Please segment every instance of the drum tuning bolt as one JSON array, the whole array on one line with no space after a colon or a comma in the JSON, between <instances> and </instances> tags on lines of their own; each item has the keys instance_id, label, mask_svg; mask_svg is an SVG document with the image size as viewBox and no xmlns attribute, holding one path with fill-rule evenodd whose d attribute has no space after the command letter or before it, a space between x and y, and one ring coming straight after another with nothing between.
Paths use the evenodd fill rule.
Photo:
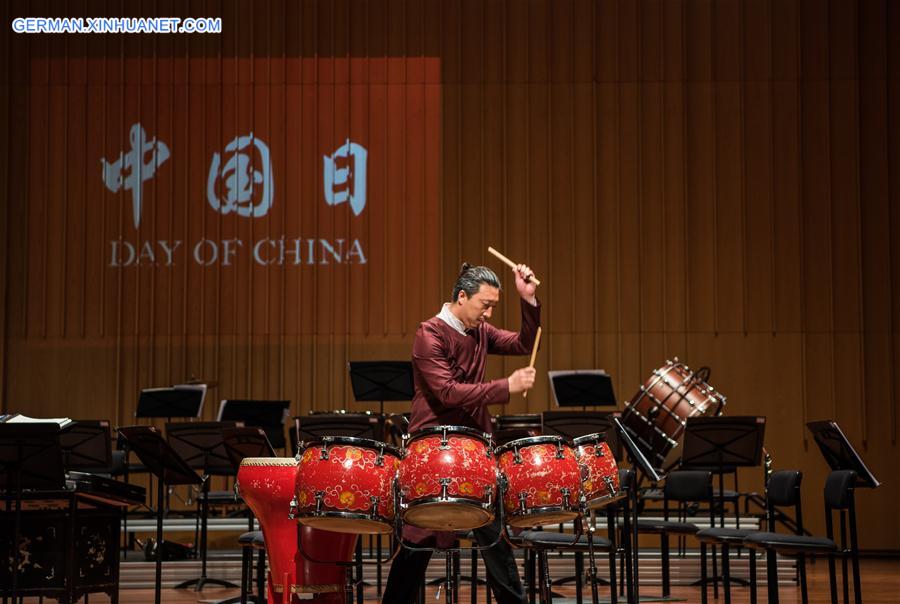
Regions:
<instances>
[{"instance_id":1,"label":"drum tuning bolt","mask_svg":"<svg viewBox=\"0 0 900 604\"><path fill-rule=\"evenodd\" d=\"M441 487L441 499L446 500L448 497L448 488L451 482L451 478L440 478L439 480Z\"/></svg>"},{"instance_id":2,"label":"drum tuning bolt","mask_svg":"<svg viewBox=\"0 0 900 604\"><path fill-rule=\"evenodd\" d=\"M571 492L570 489L566 487L561 487L560 491L563 497L563 508L571 508L570 495Z\"/></svg>"},{"instance_id":3,"label":"drum tuning bolt","mask_svg":"<svg viewBox=\"0 0 900 604\"><path fill-rule=\"evenodd\" d=\"M325 494L324 491L317 491L315 495L316 501L316 506L315 515L322 515L322 507L324 503L324 498Z\"/></svg>"}]
</instances>

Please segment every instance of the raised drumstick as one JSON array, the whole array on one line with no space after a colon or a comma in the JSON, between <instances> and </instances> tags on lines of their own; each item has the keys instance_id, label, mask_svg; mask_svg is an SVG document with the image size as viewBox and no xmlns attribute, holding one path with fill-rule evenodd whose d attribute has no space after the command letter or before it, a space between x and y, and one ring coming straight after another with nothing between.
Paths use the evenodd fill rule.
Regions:
<instances>
[{"instance_id":1,"label":"raised drumstick","mask_svg":"<svg viewBox=\"0 0 900 604\"><path fill-rule=\"evenodd\" d=\"M540 326L538 326L529 365L530 368L534 368L538 349L540 341L542 331ZM523 398L527 398L527 389L523 394Z\"/></svg>"},{"instance_id":2,"label":"raised drumstick","mask_svg":"<svg viewBox=\"0 0 900 604\"><path fill-rule=\"evenodd\" d=\"M489 246L487 250L500 260L511 268L515 269L517 265L512 261L501 253ZM527 280L531 281L536 285L540 286L540 281L532 274Z\"/></svg>"}]
</instances>

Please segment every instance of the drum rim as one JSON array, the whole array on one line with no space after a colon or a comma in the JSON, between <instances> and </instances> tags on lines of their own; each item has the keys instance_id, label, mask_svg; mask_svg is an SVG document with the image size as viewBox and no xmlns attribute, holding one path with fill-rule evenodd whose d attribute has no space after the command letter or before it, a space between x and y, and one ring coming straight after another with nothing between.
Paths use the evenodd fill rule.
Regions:
<instances>
[{"instance_id":1,"label":"drum rim","mask_svg":"<svg viewBox=\"0 0 900 604\"><path fill-rule=\"evenodd\" d=\"M446 429L449 436L461 434L465 436L470 436L479 440L486 444L491 444L491 434L478 429L466 426L458 425L435 425L422 428L412 433L407 434L405 438L406 442L409 443L426 436L439 435Z\"/></svg>"},{"instance_id":2,"label":"drum rim","mask_svg":"<svg viewBox=\"0 0 900 604\"><path fill-rule=\"evenodd\" d=\"M573 439L572 442L573 447L577 447L581 446L586 442L590 442L586 439L591 439L596 437L596 440L601 443L608 443L605 432L597 432L599 433L594 433L583 435Z\"/></svg>"},{"instance_id":3,"label":"drum rim","mask_svg":"<svg viewBox=\"0 0 900 604\"><path fill-rule=\"evenodd\" d=\"M494 454L498 456L508 451L513 450L515 446L524 447L541 444L557 443L561 441L564 445L571 447L571 441L560 435L541 435L539 436L532 436L514 440L499 446L494 449Z\"/></svg>"},{"instance_id":4,"label":"drum rim","mask_svg":"<svg viewBox=\"0 0 900 604\"><path fill-rule=\"evenodd\" d=\"M240 466L249 467L283 467L296 466L298 462L295 457L246 457L241 460Z\"/></svg>"},{"instance_id":5,"label":"drum rim","mask_svg":"<svg viewBox=\"0 0 900 604\"><path fill-rule=\"evenodd\" d=\"M447 503L457 505L464 505L472 507L484 509L486 510L494 506L494 500L489 501L484 498L480 499L460 497L449 497L443 498L439 496L429 496L407 501L401 501L401 518L405 516L409 509L422 505L441 503Z\"/></svg>"},{"instance_id":6,"label":"drum rim","mask_svg":"<svg viewBox=\"0 0 900 604\"><path fill-rule=\"evenodd\" d=\"M576 518L582 514L582 512L579 508L579 506L574 507L558 506L541 506L537 507L527 508L525 512L517 508L514 512L507 511L506 516L511 519L516 518L521 518L529 515L533 515L536 509L540 514L556 513L563 512L573 514Z\"/></svg>"},{"instance_id":7,"label":"drum rim","mask_svg":"<svg viewBox=\"0 0 900 604\"><path fill-rule=\"evenodd\" d=\"M301 514L295 511L295 517L298 523L306 525L303 520L307 519L324 518L339 518L357 520L364 520L383 525L392 530L394 519L378 513L368 514L361 512L353 512L343 511L327 510L322 512L307 514Z\"/></svg>"},{"instance_id":8,"label":"drum rim","mask_svg":"<svg viewBox=\"0 0 900 604\"><path fill-rule=\"evenodd\" d=\"M472 530L485 526L497 518L497 514L493 510L495 504L478 503L470 499L448 498L438 498L432 497L405 504L401 510L400 517L403 522L407 524L423 530L443 530L439 528L427 527L422 527L406 520L408 513L419 507L443 504L449 504L462 505L485 514L487 519L482 525L468 529L459 528L451 530Z\"/></svg>"},{"instance_id":9,"label":"drum rim","mask_svg":"<svg viewBox=\"0 0 900 604\"><path fill-rule=\"evenodd\" d=\"M398 447L385 442L367 438L346 436L333 436L329 437L320 437L313 440L301 441L298 446L298 455L310 448L324 444L340 446L345 445L357 446L357 447L377 450L383 447L384 452L389 452L398 458L402 458L402 450Z\"/></svg>"}]
</instances>

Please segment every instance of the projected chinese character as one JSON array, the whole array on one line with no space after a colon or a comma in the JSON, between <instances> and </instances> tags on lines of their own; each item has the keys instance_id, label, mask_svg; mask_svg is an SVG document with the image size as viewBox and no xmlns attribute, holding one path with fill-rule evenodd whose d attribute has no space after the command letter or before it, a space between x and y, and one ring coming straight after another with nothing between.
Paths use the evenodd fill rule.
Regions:
<instances>
[{"instance_id":1,"label":"projected chinese character","mask_svg":"<svg viewBox=\"0 0 900 604\"><path fill-rule=\"evenodd\" d=\"M154 139L147 141L145 132L140 123L135 123L131 127L129 136L131 147L127 153L123 151L115 162L110 163L105 158L101 158L103 180L107 188L113 193L117 192L122 188L132 193L133 211L133 219L135 228L139 228L141 217L143 183L155 176L156 171L170 156L169 150L165 143Z\"/></svg>"},{"instance_id":2,"label":"projected chinese character","mask_svg":"<svg viewBox=\"0 0 900 604\"><path fill-rule=\"evenodd\" d=\"M220 153L214 153L209 171L207 187L207 199L211 207L224 215L234 212L243 217L261 217L267 214L272 205L274 193L274 181L268 147L261 139L254 137L252 132L247 136L237 137L225 147L224 155L232 154L220 169ZM217 181L221 181L221 185L217 186Z\"/></svg>"},{"instance_id":3,"label":"projected chinese character","mask_svg":"<svg viewBox=\"0 0 900 604\"><path fill-rule=\"evenodd\" d=\"M364 147L348 140L330 156L323 156L323 176L325 199L329 206L334 206L348 201L354 214L358 216L366 206L366 173L367 151Z\"/></svg>"}]
</instances>

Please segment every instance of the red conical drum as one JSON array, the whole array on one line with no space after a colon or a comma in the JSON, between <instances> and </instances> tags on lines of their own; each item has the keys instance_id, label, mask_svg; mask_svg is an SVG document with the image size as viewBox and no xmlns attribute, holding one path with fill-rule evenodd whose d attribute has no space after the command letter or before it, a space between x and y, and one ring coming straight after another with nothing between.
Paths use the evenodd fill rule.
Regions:
<instances>
[{"instance_id":1,"label":"red conical drum","mask_svg":"<svg viewBox=\"0 0 900 604\"><path fill-rule=\"evenodd\" d=\"M345 567L335 562L340 561L351 562L357 537L302 527L303 551L311 558L335 563L321 564L308 562L298 551L298 532L296 522L289 517L296 482L297 460L293 458L245 458L240 465L237 480L238 491L258 520L264 536L270 571L268 575L268 602L284 604L299 603L302 594L314 594L314 601L333 604L341 604L344 600Z\"/></svg>"}]
</instances>

